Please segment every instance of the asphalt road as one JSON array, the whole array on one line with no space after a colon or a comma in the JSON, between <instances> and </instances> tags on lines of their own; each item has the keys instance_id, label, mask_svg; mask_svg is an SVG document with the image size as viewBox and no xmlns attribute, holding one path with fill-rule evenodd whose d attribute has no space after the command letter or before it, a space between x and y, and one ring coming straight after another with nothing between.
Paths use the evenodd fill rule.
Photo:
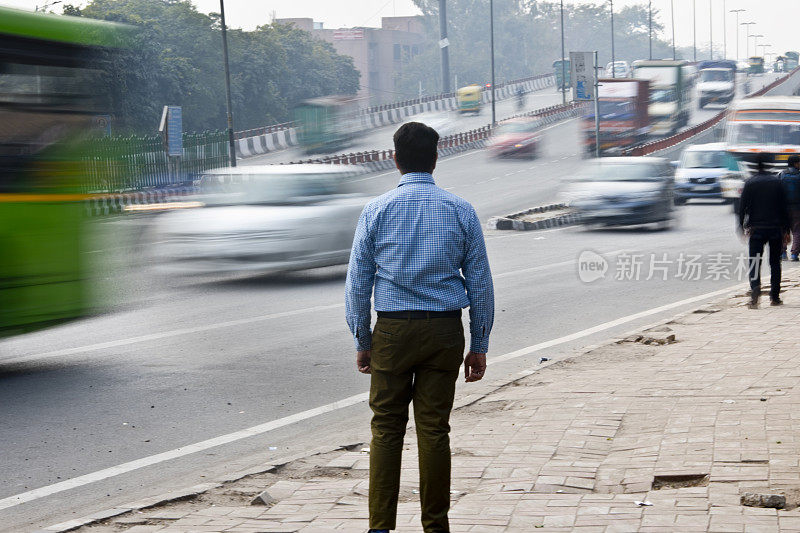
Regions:
<instances>
[{"instance_id":1,"label":"asphalt road","mask_svg":"<svg viewBox=\"0 0 800 533\"><path fill-rule=\"evenodd\" d=\"M112 237L100 253L114 255L120 270L107 281L123 299L111 314L0 342L0 449L0 531L26 531L213 478L218 475L328 443L349 444L365 437L369 411L362 402L189 455L172 454L169 459L113 477L98 475L85 485L47 495L53 484L330 404L368 390L368 379L354 371L352 343L343 318L344 266L276 276L205 279L180 283L153 274L141 260L141 226L144 219L130 218L103 221L98 229ZM733 218L728 205L689 205L681 209L678 229L665 232L642 230L585 231L577 227L537 232L487 232L487 243L495 279L497 312L489 360L546 341L572 336L552 347L490 366L490 379L535 367L540 356L561 357L579 348L687 308L681 301L735 285L734 280L660 278L620 281L613 279L625 253L642 255L642 278L646 278L649 253L667 254L674 269L681 254L743 253L743 246L733 232ZM581 167L577 119L554 126L544 133L543 157L534 161L492 161L482 149L442 160L435 175L439 184L475 204L481 219L556 199L563 179ZM578 278L576 260L585 249L602 254L610 261L606 279L587 285ZM365 192L376 194L395 185L398 175L391 172L364 177ZM24 504L8 506L9 497L44 487L42 496Z\"/></svg>"}]
</instances>

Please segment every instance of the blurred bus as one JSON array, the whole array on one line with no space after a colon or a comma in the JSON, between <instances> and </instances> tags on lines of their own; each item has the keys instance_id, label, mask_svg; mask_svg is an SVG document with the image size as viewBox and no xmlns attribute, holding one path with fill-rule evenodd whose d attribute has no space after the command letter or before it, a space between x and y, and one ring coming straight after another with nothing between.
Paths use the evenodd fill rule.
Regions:
<instances>
[{"instance_id":1,"label":"blurred bus","mask_svg":"<svg viewBox=\"0 0 800 533\"><path fill-rule=\"evenodd\" d=\"M764 57L753 56L748 59L748 74L764 74Z\"/></svg>"},{"instance_id":2,"label":"blurred bus","mask_svg":"<svg viewBox=\"0 0 800 533\"><path fill-rule=\"evenodd\" d=\"M798 67L798 61L800 58L800 54L795 51L787 51L784 55L784 71L789 72L793 70Z\"/></svg>"},{"instance_id":3,"label":"blurred bus","mask_svg":"<svg viewBox=\"0 0 800 533\"><path fill-rule=\"evenodd\" d=\"M294 118L298 125L298 141L303 150L308 154L329 152L347 147L365 130L359 116L359 99L352 96L327 96L307 100L297 105L294 110Z\"/></svg>"},{"instance_id":4,"label":"blurred bus","mask_svg":"<svg viewBox=\"0 0 800 533\"><path fill-rule=\"evenodd\" d=\"M571 88L571 66L569 58L554 61L552 65L553 67L556 80L556 86L557 90L561 90L564 88Z\"/></svg>"},{"instance_id":5,"label":"blurred bus","mask_svg":"<svg viewBox=\"0 0 800 533\"><path fill-rule=\"evenodd\" d=\"M482 88L475 84L460 88L459 88L456 93L458 108L459 113L470 113L479 114L482 103Z\"/></svg>"},{"instance_id":6,"label":"blurred bus","mask_svg":"<svg viewBox=\"0 0 800 533\"><path fill-rule=\"evenodd\" d=\"M108 65L126 30L120 26L93 20L0 8L0 337L31 331L84 316L93 309L89 296L92 283L86 254L93 246L86 210L87 186L83 168L94 120L109 113L101 94L107 85L102 80L104 65Z\"/></svg>"},{"instance_id":7,"label":"blurred bus","mask_svg":"<svg viewBox=\"0 0 800 533\"><path fill-rule=\"evenodd\" d=\"M726 122L726 139L728 151L744 162L748 169L752 171L754 158L761 153L769 154L771 162L769 166L775 171L786 166L786 161L790 155L800 154L800 97L790 96L769 96L744 99L735 102Z\"/></svg>"}]
</instances>

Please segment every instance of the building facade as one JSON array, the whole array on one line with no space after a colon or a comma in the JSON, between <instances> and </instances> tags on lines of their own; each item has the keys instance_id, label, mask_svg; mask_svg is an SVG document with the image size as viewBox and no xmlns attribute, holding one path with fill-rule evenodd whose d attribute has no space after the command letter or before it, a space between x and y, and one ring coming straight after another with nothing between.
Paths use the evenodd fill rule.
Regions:
<instances>
[{"instance_id":1,"label":"building facade","mask_svg":"<svg viewBox=\"0 0 800 533\"><path fill-rule=\"evenodd\" d=\"M352 57L356 68L361 73L359 97L365 99L365 104L373 105L416 97L415 95L401 93L397 90L398 80L409 61L421 52L425 41L421 16L409 17L383 17L381 28L358 27L354 28L325 29L322 24L310 18L295 18L275 19L280 24L290 24L332 44L338 53Z\"/></svg>"}]
</instances>

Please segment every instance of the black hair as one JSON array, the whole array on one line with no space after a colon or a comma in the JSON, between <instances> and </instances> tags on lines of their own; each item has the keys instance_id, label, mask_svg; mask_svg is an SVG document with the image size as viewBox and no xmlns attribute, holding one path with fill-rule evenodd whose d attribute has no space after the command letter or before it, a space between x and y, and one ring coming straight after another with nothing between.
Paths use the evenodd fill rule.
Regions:
<instances>
[{"instance_id":1,"label":"black hair","mask_svg":"<svg viewBox=\"0 0 800 533\"><path fill-rule=\"evenodd\" d=\"M788 157L787 163L789 167L796 167L799 163L800 165L800 156L796 155L792 155Z\"/></svg>"},{"instance_id":2,"label":"black hair","mask_svg":"<svg viewBox=\"0 0 800 533\"><path fill-rule=\"evenodd\" d=\"M755 160L756 167L758 172L764 172L767 168L768 163L770 163L772 158L769 154L761 152L756 155Z\"/></svg>"},{"instance_id":3,"label":"black hair","mask_svg":"<svg viewBox=\"0 0 800 533\"><path fill-rule=\"evenodd\" d=\"M434 129L422 123L416 122L409 122L402 125L395 133L393 137L395 149L395 159L398 167L403 173L414 172L430 172L435 167L439 135Z\"/></svg>"}]
</instances>

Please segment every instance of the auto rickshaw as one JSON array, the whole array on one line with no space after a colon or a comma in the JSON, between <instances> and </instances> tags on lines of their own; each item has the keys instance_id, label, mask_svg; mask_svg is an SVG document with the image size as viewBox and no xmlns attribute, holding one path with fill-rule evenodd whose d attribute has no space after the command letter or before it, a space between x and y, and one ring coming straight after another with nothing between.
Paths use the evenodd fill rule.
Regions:
<instances>
[{"instance_id":1,"label":"auto rickshaw","mask_svg":"<svg viewBox=\"0 0 800 533\"><path fill-rule=\"evenodd\" d=\"M470 113L479 114L481 107L482 91L480 86L476 85L471 85L457 89L457 101L459 113Z\"/></svg>"}]
</instances>

